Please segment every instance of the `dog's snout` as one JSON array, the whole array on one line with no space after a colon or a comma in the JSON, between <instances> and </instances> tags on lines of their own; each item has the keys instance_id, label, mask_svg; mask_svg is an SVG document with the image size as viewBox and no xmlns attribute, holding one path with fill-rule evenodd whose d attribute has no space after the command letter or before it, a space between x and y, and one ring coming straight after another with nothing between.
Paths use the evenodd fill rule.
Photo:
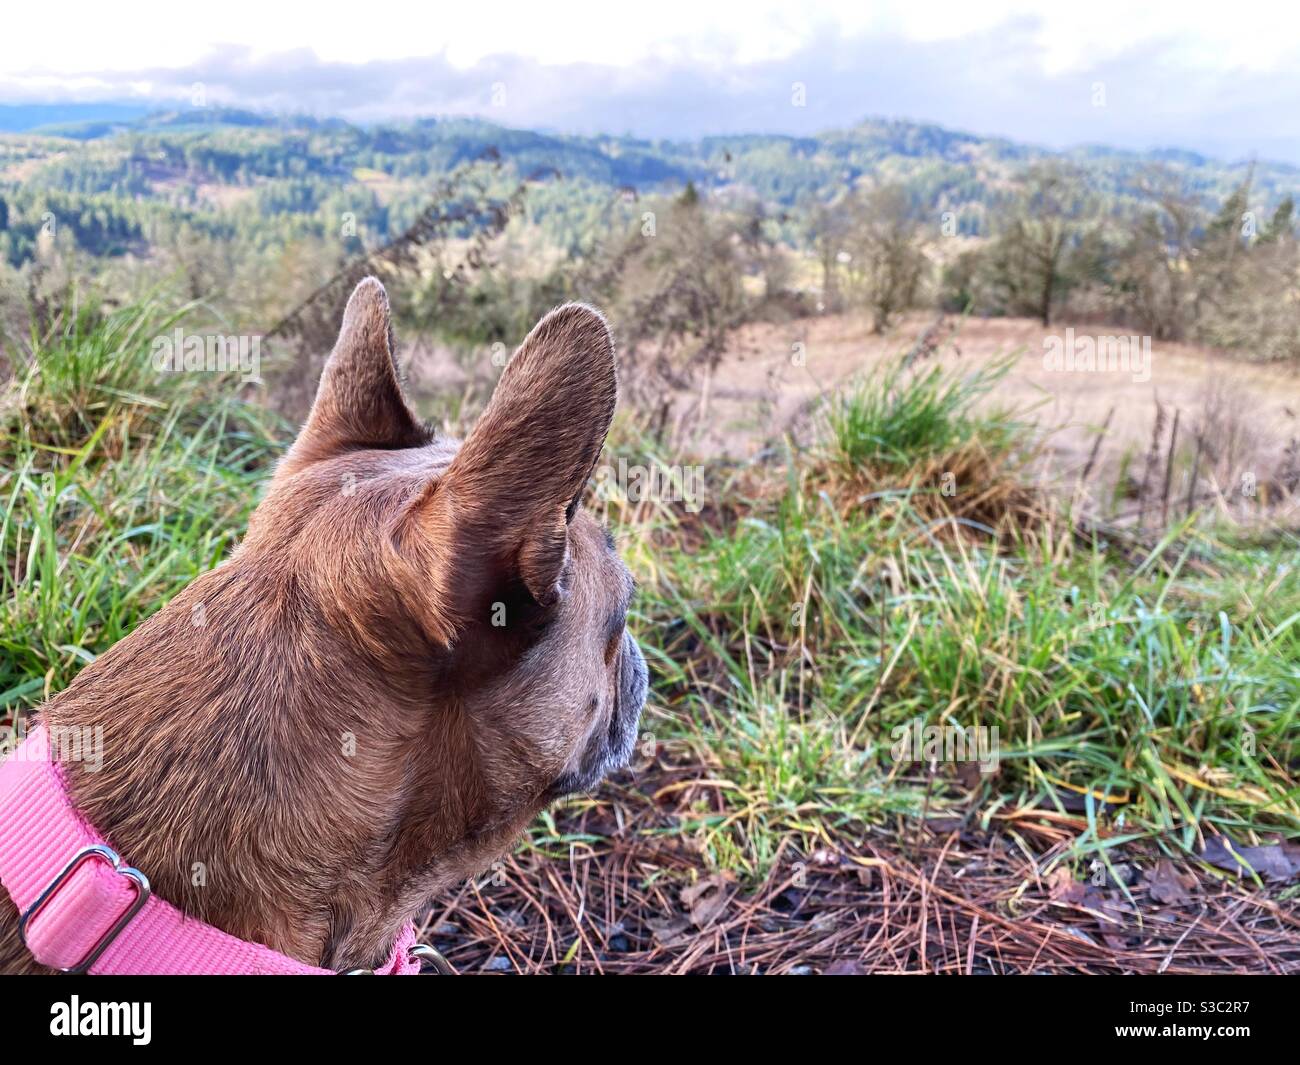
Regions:
<instances>
[{"instance_id":1,"label":"dog's snout","mask_svg":"<svg viewBox=\"0 0 1300 1065\"><path fill-rule=\"evenodd\" d=\"M648 689L648 669L643 655L631 633L624 631L621 674L620 703L626 702L630 713L634 716L633 723L634 727L644 705Z\"/></svg>"},{"instance_id":2,"label":"dog's snout","mask_svg":"<svg viewBox=\"0 0 1300 1065\"><path fill-rule=\"evenodd\" d=\"M643 655L634 639L625 632L622 640L617 668L616 693L607 728L597 730L583 752L579 770L565 774L552 785L550 792L552 797L592 788L608 773L627 766L635 748L640 717L648 694L648 668Z\"/></svg>"},{"instance_id":3,"label":"dog's snout","mask_svg":"<svg viewBox=\"0 0 1300 1065\"><path fill-rule=\"evenodd\" d=\"M648 687L648 669L643 655L633 637L625 631L619 665L618 692L610 727L610 768L620 768L629 762L636 740L638 723L646 700Z\"/></svg>"}]
</instances>

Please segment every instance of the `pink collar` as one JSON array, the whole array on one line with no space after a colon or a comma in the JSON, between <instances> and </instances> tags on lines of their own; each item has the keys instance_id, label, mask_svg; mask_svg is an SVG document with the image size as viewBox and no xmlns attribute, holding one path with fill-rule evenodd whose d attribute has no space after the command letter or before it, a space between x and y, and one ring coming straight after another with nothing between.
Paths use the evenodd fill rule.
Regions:
<instances>
[{"instance_id":1,"label":"pink collar","mask_svg":"<svg viewBox=\"0 0 1300 1065\"><path fill-rule=\"evenodd\" d=\"M111 846L80 815L70 802L61 765L50 757L49 737L44 726L36 728L0 766L0 880L21 914L20 932L27 947L40 963L68 971L97 974L326 975L333 971L308 965L257 943L246 942L181 913L177 908L153 895L144 874L125 865ZM420 957L435 956L431 949L416 946L416 929L410 924L399 935L388 960L375 973L410 975L420 972Z\"/></svg>"}]
</instances>

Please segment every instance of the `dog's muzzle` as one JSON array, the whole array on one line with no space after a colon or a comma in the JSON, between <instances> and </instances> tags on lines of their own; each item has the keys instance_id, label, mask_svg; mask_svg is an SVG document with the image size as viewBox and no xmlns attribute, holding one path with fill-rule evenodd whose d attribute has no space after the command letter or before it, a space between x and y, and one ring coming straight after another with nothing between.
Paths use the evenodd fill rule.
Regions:
<instances>
[{"instance_id":1,"label":"dog's muzzle","mask_svg":"<svg viewBox=\"0 0 1300 1065\"><path fill-rule=\"evenodd\" d=\"M638 726L648 692L648 670L644 657L637 644L630 634L625 632L620 660L618 701L614 711L611 729L611 755L615 764L609 768L621 768L628 763L635 745Z\"/></svg>"},{"instance_id":2,"label":"dog's muzzle","mask_svg":"<svg viewBox=\"0 0 1300 1065\"><path fill-rule=\"evenodd\" d=\"M619 657L615 704L607 728L599 730L591 736L581 756L578 769L565 774L555 781L548 792L552 799L594 788L607 774L627 766L635 747L638 725L648 691L648 669L643 655L632 636L625 631Z\"/></svg>"}]
</instances>

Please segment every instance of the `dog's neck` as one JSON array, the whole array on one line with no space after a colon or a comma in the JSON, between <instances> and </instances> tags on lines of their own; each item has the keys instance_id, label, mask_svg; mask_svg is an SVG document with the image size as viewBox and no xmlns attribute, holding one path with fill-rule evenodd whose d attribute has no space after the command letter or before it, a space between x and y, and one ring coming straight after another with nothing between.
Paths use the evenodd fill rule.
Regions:
<instances>
[{"instance_id":1,"label":"dog's neck","mask_svg":"<svg viewBox=\"0 0 1300 1065\"><path fill-rule=\"evenodd\" d=\"M281 588L282 616L270 618L246 608L251 596L266 601L247 581L268 579L230 563L199 578L158 615L100 657L42 711L46 724L57 729L76 729L92 743L102 737L102 757L66 765L73 804L132 864L147 872L159 897L232 935L259 942L306 962L336 968L377 965L386 956L399 929L434 892L486 865L531 813L509 817L485 786L465 786L478 759L472 735L451 704L422 705L401 692L427 692L437 679L416 655L396 655L389 671L357 669L355 648L312 617L292 615L309 607ZM461 767L454 783L437 770L431 751Z\"/></svg>"}]
</instances>

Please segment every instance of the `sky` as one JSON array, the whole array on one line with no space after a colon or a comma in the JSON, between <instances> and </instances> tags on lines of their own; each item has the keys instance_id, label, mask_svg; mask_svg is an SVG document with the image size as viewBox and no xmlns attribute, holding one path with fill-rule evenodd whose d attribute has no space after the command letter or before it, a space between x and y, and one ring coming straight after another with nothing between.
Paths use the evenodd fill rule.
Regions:
<instances>
[{"instance_id":1,"label":"sky","mask_svg":"<svg viewBox=\"0 0 1300 1065\"><path fill-rule=\"evenodd\" d=\"M225 105L372 121L430 115L478 115L509 126L579 133L621 133L674 138L741 132L811 133L850 126L865 117L903 118L1053 147L1092 143L1141 150L1176 146L1227 159L1268 158L1300 164L1300 4L1253 0L1136 3L1132 0L909 0L715 0L655 0L650 4L513 2L434 4L317 0L308 6L229 0L220 3L54 1L53 5L9 4L0 43L0 104L124 101L166 106Z\"/></svg>"}]
</instances>

